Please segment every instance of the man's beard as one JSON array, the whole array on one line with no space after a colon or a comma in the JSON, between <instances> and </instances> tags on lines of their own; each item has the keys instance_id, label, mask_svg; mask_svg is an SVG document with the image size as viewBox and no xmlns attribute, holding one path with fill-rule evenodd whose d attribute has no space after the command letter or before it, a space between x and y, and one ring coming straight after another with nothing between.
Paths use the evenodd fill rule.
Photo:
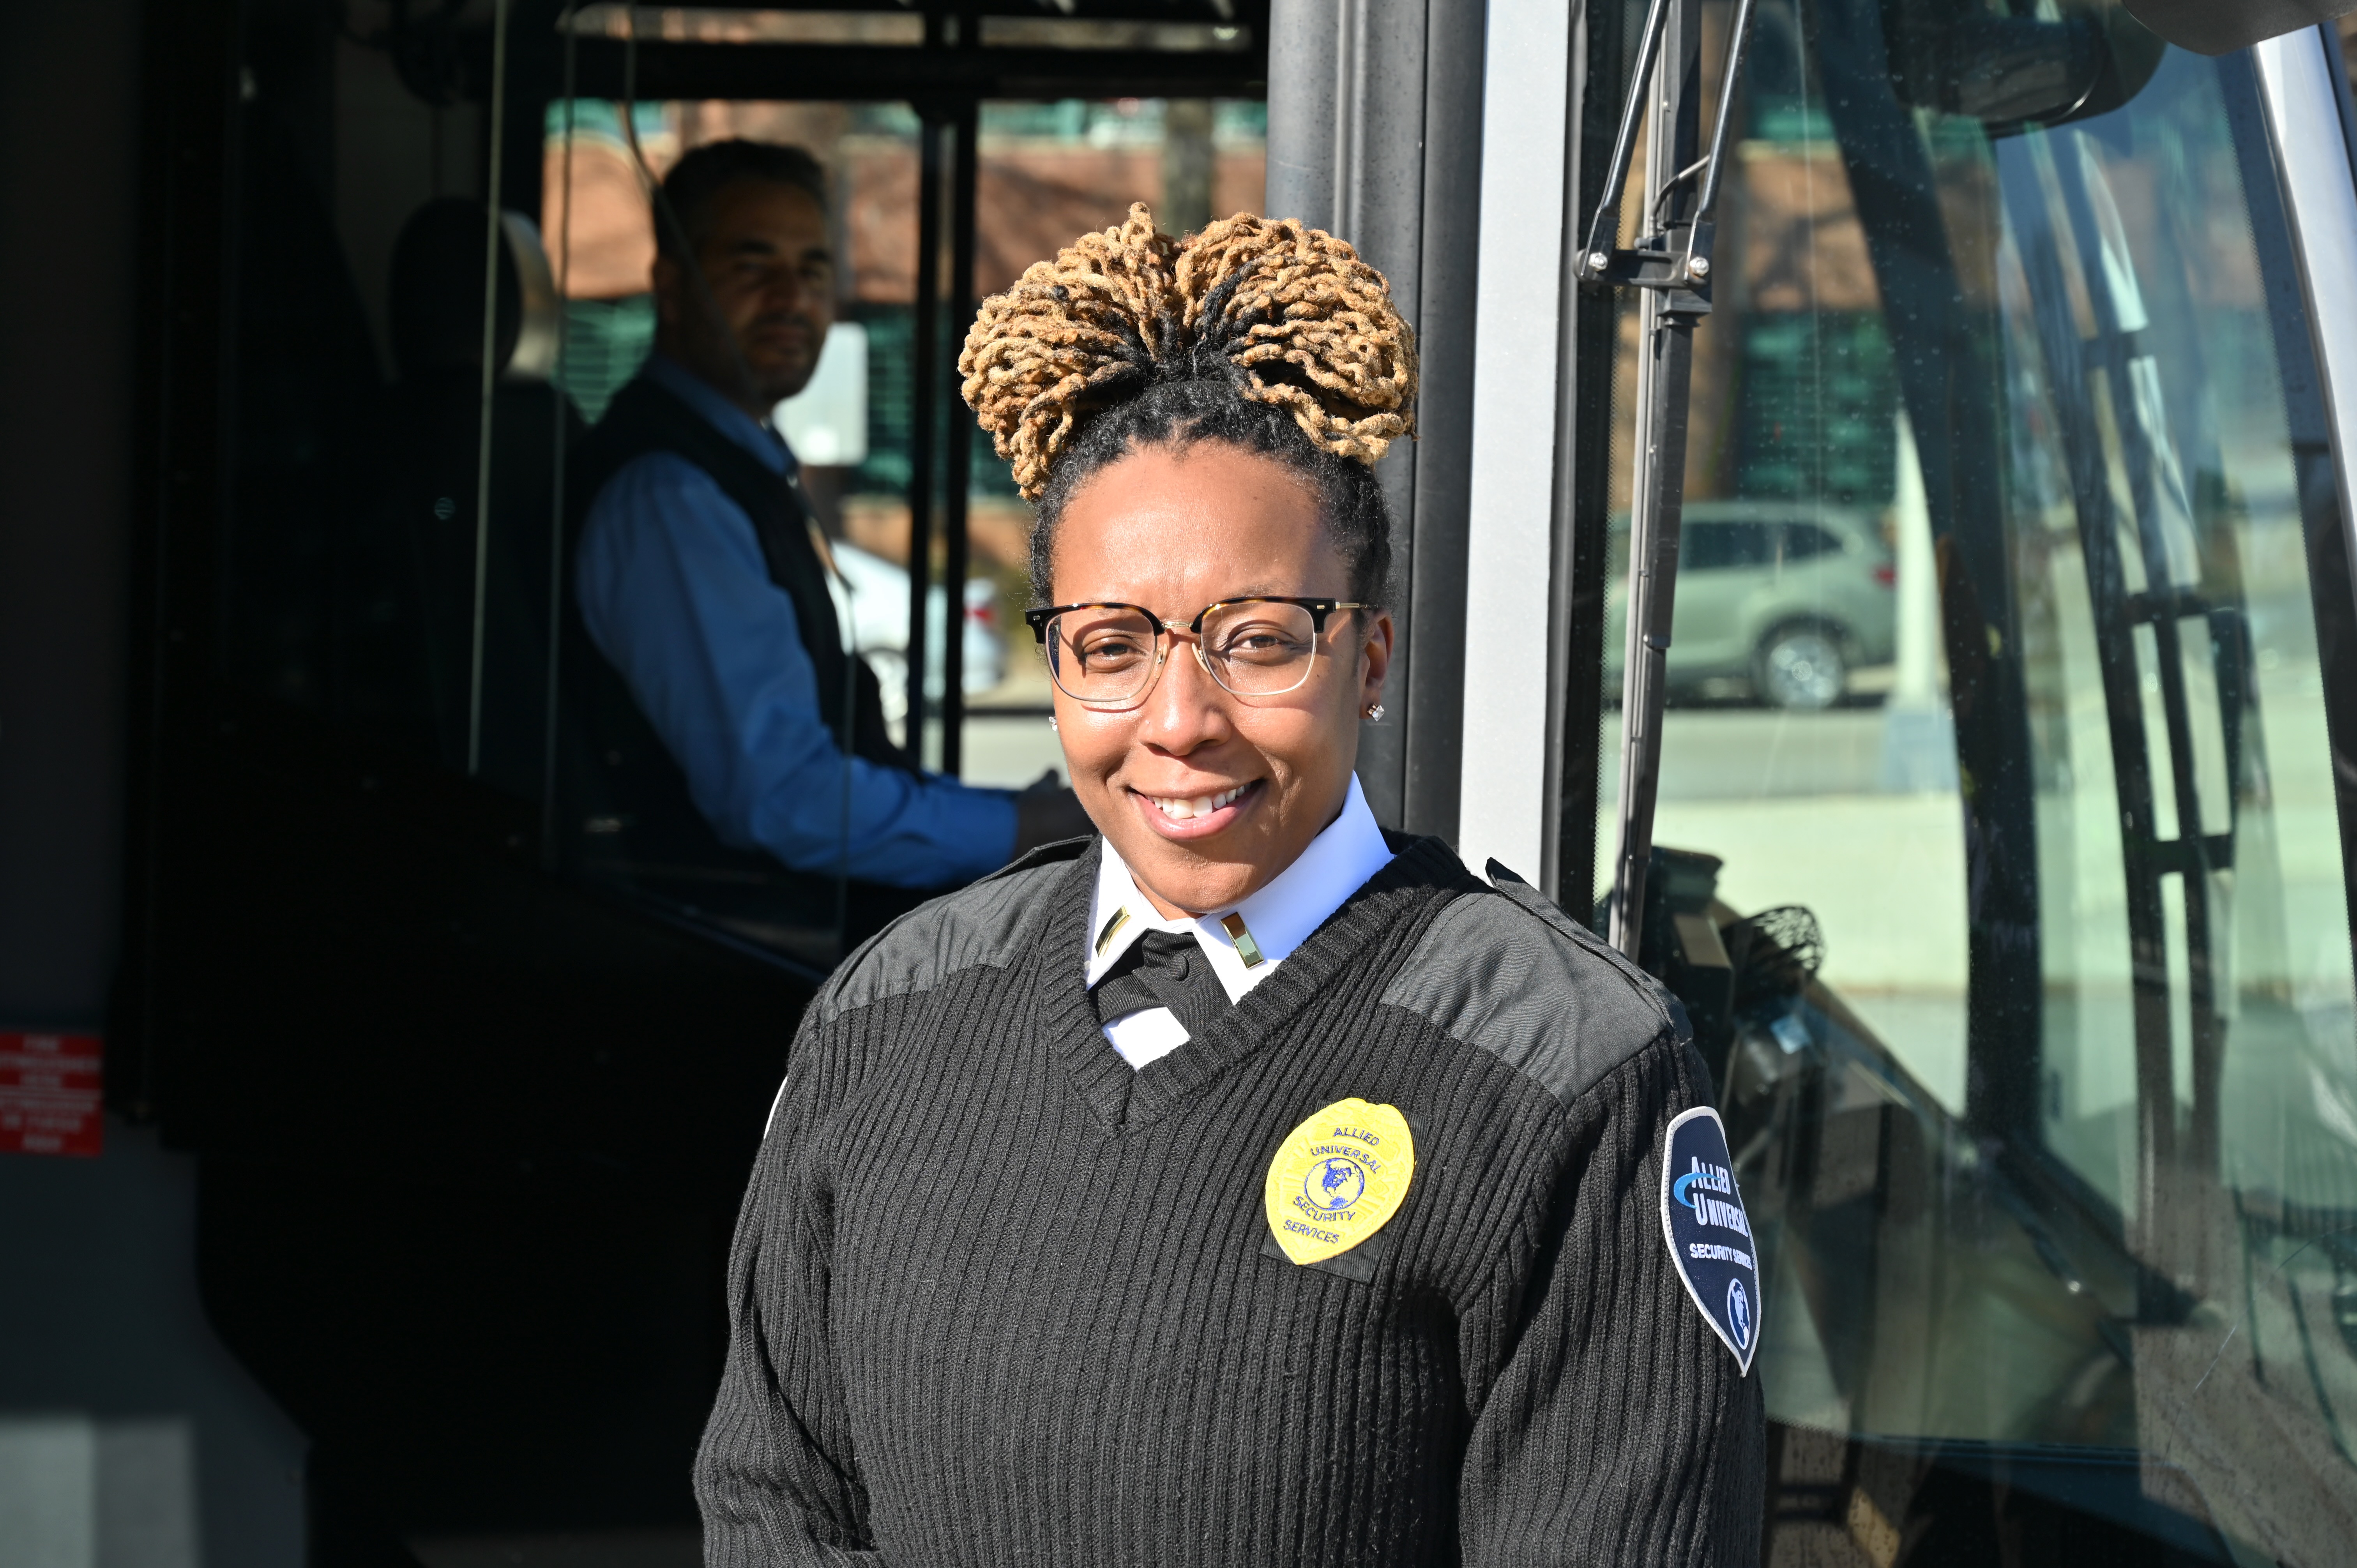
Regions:
<instances>
[{"instance_id":1,"label":"man's beard","mask_svg":"<svg viewBox=\"0 0 2357 1568\"><path fill-rule=\"evenodd\" d=\"M739 338L738 347L744 370L756 395L770 404L802 392L813 377L823 343L823 336L815 324L803 317L766 317L747 325L745 338L751 338L780 328L801 327L805 344L797 350L789 338L776 341L765 361Z\"/></svg>"}]
</instances>

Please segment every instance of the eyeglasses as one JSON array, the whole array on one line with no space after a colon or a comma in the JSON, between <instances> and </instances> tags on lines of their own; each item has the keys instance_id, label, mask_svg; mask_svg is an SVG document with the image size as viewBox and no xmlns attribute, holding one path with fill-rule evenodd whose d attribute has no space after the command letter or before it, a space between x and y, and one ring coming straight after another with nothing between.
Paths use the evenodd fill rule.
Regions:
<instances>
[{"instance_id":1,"label":"eyeglasses","mask_svg":"<svg viewBox=\"0 0 2357 1568\"><path fill-rule=\"evenodd\" d=\"M1141 607L1113 602L1046 607L1027 611L1024 618L1043 648L1052 678L1060 691L1088 706L1117 708L1142 701L1168 655L1170 639L1181 631L1194 639L1197 660L1221 687L1241 697L1269 697L1296 690L1308 681L1328 617L1337 612L1373 608L1372 604L1311 597L1261 596L1222 601L1207 607L1184 627L1170 625Z\"/></svg>"}]
</instances>

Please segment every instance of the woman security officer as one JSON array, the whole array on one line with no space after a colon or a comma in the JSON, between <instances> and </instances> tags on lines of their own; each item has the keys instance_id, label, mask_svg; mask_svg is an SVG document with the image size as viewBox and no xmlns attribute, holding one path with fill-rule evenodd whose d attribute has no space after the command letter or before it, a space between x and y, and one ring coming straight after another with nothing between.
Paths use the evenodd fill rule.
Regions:
<instances>
[{"instance_id":1,"label":"woman security officer","mask_svg":"<svg viewBox=\"0 0 2357 1568\"><path fill-rule=\"evenodd\" d=\"M984 306L961 360L965 395L1038 508L1030 620L1049 662L1070 777L1102 836L1054 845L902 919L846 962L806 1015L743 1208L732 1264L732 1348L696 1467L712 1568L813 1563L1157 1564L1754 1562L1762 1495L1755 1259L1702 1067L1659 989L1520 882L1472 877L1441 842L1386 836L1351 776L1361 714L1377 713L1393 644L1386 508L1370 466L1410 425L1415 349L1381 278L1340 241L1296 223L1239 216L1177 243L1137 206L1122 228L1087 236Z\"/></svg>"}]
</instances>

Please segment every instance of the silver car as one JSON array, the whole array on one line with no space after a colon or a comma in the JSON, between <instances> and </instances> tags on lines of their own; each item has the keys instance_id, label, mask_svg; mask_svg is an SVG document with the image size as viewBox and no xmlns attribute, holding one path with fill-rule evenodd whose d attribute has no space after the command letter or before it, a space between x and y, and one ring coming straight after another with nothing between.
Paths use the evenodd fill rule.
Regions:
<instances>
[{"instance_id":1,"label":"silver car","mask_svg":"<svg viewBox=\"0 0 2357 1568\"><path fill-rule=\"evenodd\" d=\"M1875 513L1792 500L1730 500L1690 503L1684 509L1669 673L1674 696L1734 684L1774 707L1825 709L1845 694L1852 670L1892 660L1896 618L1893 562ZM1625 514L1614 518L1606 650L1607 689L1618 693L1624 649L1629 521Z\"/></svg>"}]
</instances>

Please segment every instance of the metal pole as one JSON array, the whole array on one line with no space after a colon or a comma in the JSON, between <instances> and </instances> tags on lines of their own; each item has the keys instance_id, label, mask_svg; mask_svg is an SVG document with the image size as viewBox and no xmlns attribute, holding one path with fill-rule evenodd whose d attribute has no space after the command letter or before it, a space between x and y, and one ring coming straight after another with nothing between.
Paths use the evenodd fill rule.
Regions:
<instances>
[{"instance_id":1,"label":"metal pole","mask_svg":"<svg viewBox=\"0 0 2357 1568\"><path fill-rule=\"evenodd\" d=\"M968 507L973 443L977 426L963 408L953 372L934 394L948 413L944 454L944 622L942 771L954 777L962 771L963 607L963 591L969 567ZM952 124L955 145L952 166L950 273L944 291L947 335L953 349L960 331L973 317L976 238L978 102L969 98L959 103Z\"/></svg>"},{"instance_id":2,"label":"metal pole","mask_svg":"<svg viewBox=\"0 0 2357 1568\"><path fill-rule=\"evenodd\" d=\"M544 871L558 870L562 850L558 799L563 635L568 417L572 405L566 387L570 336L565 314L570 279L570 233L573 213L578 36L574 25L576 5L568 3L559 20L563 39L563 156L561 180L561 232L554 236L556 250L555 288L559 318L556 364L550 384L553 417L548 578L546 583L544 687L541 858Z\"/></svg>"},{"instance_id":3,"label":"metal pole","mask_svg":"<svg viewBox=\"0 0 2357 1568\"><path fill-rule=\"evenodd\" d=\"M926 711L926 679L932 503L935 486L935 437L938 422L942 160L942 124L934 106L920 105L919 231L911 349L909 561L909 601L907 641L907 714L905 741L910 756L922 763Z\"/></svg>"},{"instance_id":4,"label":"metal pole","mask_svg":"<svg viewBox=\"0 0 2357 1568\"><path fill-rule=\"evenodd\" d=\"M1549 746L1554 779L1547 804L1554 820L1542 865L1552 879L1542 889L1583 923L1592 922L1598 904L1601 760L1596 750L1601 733L1609 537L1613 366L1618 337L1618 299L1614 294L1579 286L1586 261L1578 244L1567 244L1562 261L1554 568L1555 582L1551 660L1560 672L1551 682L1550 702L1557 726ZM1567 96L1566 214L1592 213L1601 199L1617 115L1627 94L1618 70L1630 16L1617 5L1583 5L1574 19L1571 79L1577 90Z\"/></svg>"},{"instance_id":5,"label":"metal pole","mask_svg":"<svg viewBox=\"0 0 2357 1568\"><path fill-rule=\"evenodd\" d=\"M486 141L488 170L478 471L476 491L473 599L471 620L467 768L469 777L479 772L486 632L488 547L491 491L499 285L503 235L501 220L501 136L504 117L508 0L496 0L493 22L492 78Z\"/></svg>"},{"instance_id":6,"label":"metal pole","mask_svg":"<svg viewBox=\"0 0 2357 1568\"><path fill-rule=\"evenodd\" d=\"M1624 726L1619 798L1620 856L1610 905L1610 941L1626 955L1638 959L1642 940L1642 914L1658 782L1667 655L1671 643L1689 411L1694 327L1697 317L1671 295L1650 289L1642 294L1645 356L1639 368L1639 441L1632 511L1622 714ZM1696 213L1693 197L1672 189L1695 165L1699 139L1699 0L1668 0L1654 76L1643 212L1653 215L1667 194L1674 205L1662 214L1671 233L1691 225Z\"/></svg>"}]
</instances>

